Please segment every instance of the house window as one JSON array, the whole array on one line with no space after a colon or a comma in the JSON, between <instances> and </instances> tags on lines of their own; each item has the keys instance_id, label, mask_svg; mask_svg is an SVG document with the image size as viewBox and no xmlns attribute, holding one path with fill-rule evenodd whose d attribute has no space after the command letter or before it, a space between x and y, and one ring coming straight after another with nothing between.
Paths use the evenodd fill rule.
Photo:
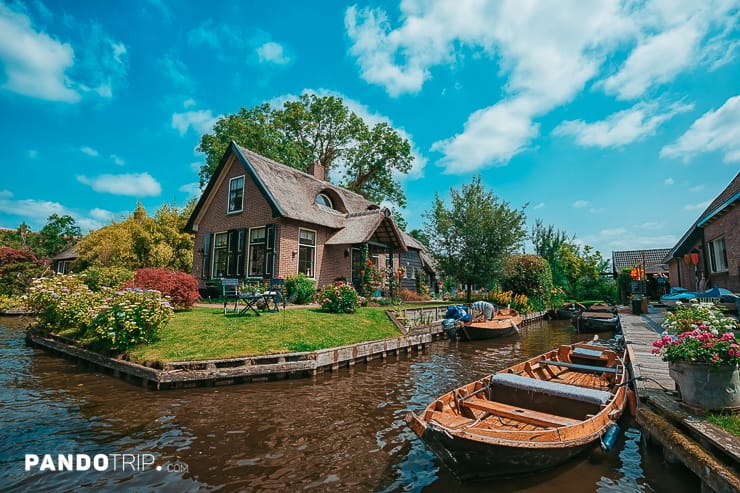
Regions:
<instances>
[{"instance_id":1,"label":"house window","mask_svg":"<svg viewBox=\"0 0 740 493\"><path fill-rule=\"evenodd\" d=\"M228 213L241 212L243 209L244 181L244 176L240 176L231 179L229 183Z\"/></svg>"},{"instance_id":2,"label":"house window","mask_svg":"<svg viewBox=\"0 0 740 493\"><path fill-rule=\"evenodd\" d=\"M316 232L311 230L299 229L299 242L298 265L298 272L304 274L308 277L313 278L315 275L315 268Z\"/></svg>"},{"instance_id":3,"label":"house window","mask_svg":"<svg viewBox=\"0 0 740 493\"><path fill-rule=\"evenodd\" d=\"M327 194L321 193L317 195L316 200L316 204L322 207L328 208L330 209L334 209L334 207L330 197Z\"/></svg>"},{"instance_id":4,"label":"house window","mask_svg":"<svg viewBox=\"0 0 740 493\"><path fill-rule=\"evenodd\" d=\"M223 277L227 274L228 254L228 243L229 237L228 232L224 232L220 233L216 233L214 238L213 259L213 264L212 277Z\"/></svg>"},{"instance_id":5,"label":"house window","mask_svg":"<svg viewBox=\"0 0 740 493\"><path fill-rule=\"evenodd\" d=\"M715 273L718 272L728 271L726 247L724 236L708 242L708 246L710 259L710 264L711 272Z\"/></svg>"},{"instance_id":6,"label":"house window","mask_svg":"<svg viewBox=\"0 0 740 493\"><path fill-rule=\"evenodd\" d=\"M249 249L249 265L248 270L249 276L262 276L265 272L266 246L266 227L261 227L259 228L253 228L250 230Z\"/></svg>"}]
</instances>

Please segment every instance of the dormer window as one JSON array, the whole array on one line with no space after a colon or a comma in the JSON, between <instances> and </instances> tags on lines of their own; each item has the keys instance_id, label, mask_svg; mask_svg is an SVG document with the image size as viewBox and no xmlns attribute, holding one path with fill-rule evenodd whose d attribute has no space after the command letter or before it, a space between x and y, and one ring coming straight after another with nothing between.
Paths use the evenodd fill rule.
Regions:
<instances>
[{"instance_id":1,"label":"dormer window","mask_svg":"<svg viewBox=\"0 0 740 493\"><path fill-rule=\"evenodd\" d=\"M334 209L334 207L333 203L331 199L328 195L324 193L321 193L316 196L316 204L322 207L328 208L330 209Z\"/></svg>"},{"instance_id":2,"label":"dormer window","mask_svg":"<svg viewBox=\"0 0 740 493\"><path fill-rule=\"evenodd\" d=\"M244 183L244 175L230 179L229 184L229 193L228 206L227 213L241 212L243 209Z\"/></svg>"}]
</instances>

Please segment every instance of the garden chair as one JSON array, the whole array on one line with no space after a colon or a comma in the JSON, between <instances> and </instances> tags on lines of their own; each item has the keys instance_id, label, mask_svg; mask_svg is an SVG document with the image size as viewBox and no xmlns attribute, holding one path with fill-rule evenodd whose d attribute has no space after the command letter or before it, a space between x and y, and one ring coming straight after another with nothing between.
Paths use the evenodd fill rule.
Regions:
<instances>
[{"instance_id":1,"label":"garden chair","mask_svg":"<svg viewBox=\"0 0 740 493\"><path fill-rule=\"evenodd\" d=\"M284 279L280 278L271 278L267 292L265 293L267 302L267 310L275 312L279 311L279 303L283 302L283 308L285 308L285 299L283 294L284 286Z\"/></svg>"},{"instance_id":2,"label":"garden chair","mask_svg":"<svg viewBox=\"0 0 740 493\"><path fill-rule=\"evenodd\" d=\"M238 313L239 295L239 280L235 278L223 278L221 282L224 315L227 315L227 305L230 301L234 301L234 306L233 311Z\"/></svg>"}]
</instances>

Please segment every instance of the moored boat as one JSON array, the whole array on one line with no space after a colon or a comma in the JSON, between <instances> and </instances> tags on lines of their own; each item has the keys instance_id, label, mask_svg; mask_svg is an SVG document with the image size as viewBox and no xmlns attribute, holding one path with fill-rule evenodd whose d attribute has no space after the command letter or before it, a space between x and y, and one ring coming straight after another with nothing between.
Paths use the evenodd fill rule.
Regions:
<instances>
[{"instance_id":1,"label":"moored boat","mask_svg":"<svg viewBox=\"0 0 740 493\"><path fill-rule=\"evenodd\" d=\"M567 303L559 308L553 309L547 312L551 319L566 320L571 320L578 316L581 312L586 310L585 306L579 303Z\"/></svg>"},{"instance_id":2,"label":"moored boat","mask_svg":"<svg viewBox=\"0 0 740 493\"><path fill-rule=\"evenodd\" d=\"M522 322L522 318L517 310L509 308L504 308L495 311L492 320L487 320L473 321L462 323L459 327L458 333L464 338L468 340L478 340L487 339L512 335L519 333L519 326Z\"/></svg>"},{"instance_id":3,"label":"moored boat","mask_svg":"<svg viewBox=\"0 0 740 493\"><path fill-rule=\"evenodd\" d=\"M609 311L589 311L582 312L579 316L572 320L572 324L577 328L578 332L593 333L611 331L617 331L621 329L620 320L618 313Z\"/></svg>"},{"instance_id":4,"label":"moored boat","mask_svg":"<svg viewBox=\"0 0 740 493\"><path fill-rule=\"evenodd\" d=\"M593 312L604 312L617 313L618 311L616 306L614 305L602 302L598 302L600 303L595 303L590 305L586 311Z\"/></svg>"},{"instance_id":5,"label":"moored boat","mask_svg":"<svg viewBox=\"0 0 740 493\"><path fill-rule=\"evenodd\" d=\"M560 347L499 372L462 386L441 396L426 407L420 414L408 413L406 420L411 427L460 480L528 473L556 466L590 448L601 439L609 443L615 424L626 407L628 375L622 349L585 343L577 343Z\"/></svg>"}]
</instances>

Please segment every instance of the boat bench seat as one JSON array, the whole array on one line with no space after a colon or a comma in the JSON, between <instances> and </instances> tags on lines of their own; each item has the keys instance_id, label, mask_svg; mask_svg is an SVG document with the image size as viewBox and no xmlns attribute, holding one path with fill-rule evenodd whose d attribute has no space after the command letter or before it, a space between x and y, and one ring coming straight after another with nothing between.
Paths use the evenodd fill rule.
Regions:
<instances>
[{"instance_id":1,"label":"boat bench seat","mask_svg":"<svg viewBox=\"0 0 740 493\"><path fill-rule=\"evenodd\" d=\"M604 352L602 351L581 347L574 347L571 353L577 356L595 359L602 359Z\"/></svg>"},{"instance_id":2,"label":"boat bench seat","mask_svg":"<svg viewBox=\"0 0 740 493\"><path fill-rule=\"evenodd\" d=\"M608 373L617 374L619 370L615 367L605 367L564 362L548 360L540 360L538 364L543 364L577 370L582 372L603 373Z\"/></svg>"},{"instance_id":3,"label":"boat bench seat","mask_svg":"<svg viewBox=\"0 0 740 493\"><path fill-rule=\"evenodd\" d=\"M569 426L577 424L581 422L580 420L547 413L526 409L480 398L475 397L464 400L462 404L466 407L487 412L493 415L509 418L545 427L562 426Z\"/></svg>"},{"instance_id":4,"label":"boat bench seat","mask_svg":"<svg viewBox=\"0 0 740 493\"><path fill-rule=\"evenodd\" d=\"M525 377L511 373L497 373L492 376L490 384L493 389L500 386L558 397L564 398L601 406L607 404L612 397L612 394L606 391L581 387L573 385Z\"/></svg>"}]
</instances>

